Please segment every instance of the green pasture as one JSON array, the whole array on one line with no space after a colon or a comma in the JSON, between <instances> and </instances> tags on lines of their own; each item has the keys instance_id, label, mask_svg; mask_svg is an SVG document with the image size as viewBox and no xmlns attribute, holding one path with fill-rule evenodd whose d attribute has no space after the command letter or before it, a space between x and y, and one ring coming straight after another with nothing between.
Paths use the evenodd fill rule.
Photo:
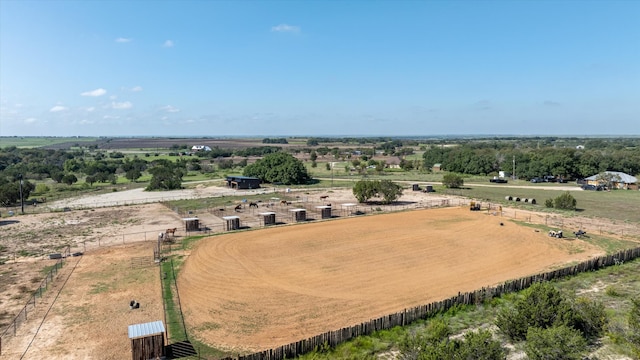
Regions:
<instances>
[{"instance_id":1,"label":"green pasture","mask_svg":"<svg viewBox=\"0 0 640 360\"><path fill-rule=\"evenodd\" d=\"M94 137L0 137L0 148L15 146L19 148L34 148L64 143L69 143L69 142L82 144L84 142L92 142L98 139Z\"/></svg>"},{"instance_id":2,"label":"green pasture","mask_svg":"<svg viewBox=\"0 0 640 360\"><path fill-rule=\"evenodd\" d=\"M569 192L577 200L577 210L573 212L562 212L566 215L577 215L591 217L599 217L611 219L623 223L640 223L640 191L625 190L601 191L585 191L580 190ZM536 186L536 188L514 188L497 185L493 186L478 186L471 183L465 183L464 188L444 190L446 193L498 203L508 204L512 206L521 206L540 211L553 211L544 207L545 200L557 197L566 191L560 190L548 190L543 186ZM522 198L531 198L536 199L538 205L527 205L506 201L505 196L516 196Z\"/></svg>"}]
</instances>

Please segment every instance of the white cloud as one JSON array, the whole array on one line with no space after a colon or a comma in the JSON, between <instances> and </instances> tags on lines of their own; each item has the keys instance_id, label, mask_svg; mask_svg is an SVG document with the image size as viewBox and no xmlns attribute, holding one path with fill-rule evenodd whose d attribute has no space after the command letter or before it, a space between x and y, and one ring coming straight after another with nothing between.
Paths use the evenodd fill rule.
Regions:
<instances>
[{"instance_id":1,"label":"white cloud","mask_svg":"<svg viewBox=\"0 0 640 360\"><path fill-rule=\"evenodd\" d=\"M167 40L163 43L163 47L172 47L174 46L174 42L171 40Z\"/></svg>"},{"instance_id":2,"label":"white cloud","mask_svg":"<svg viewBox=\"0 0 640 360\"><path fill-rule=\"evenodd\" d=\"M24 121L24 123L29 124L34 123L38 120L36 118L32 118L32 117L30 118L26 118Z\"/></svg>"},{"instance_id":3,"label":"white cloud","mask_svg":"<svg viewBox=\"0 0 640 360\"><path fill-rule=\"evenodd\" d=\"M111 107L114 109L128 109L133 107L133 105L132 103L128 101L123 101L125 102L112 102Z\"/></svg>"},{"instance_id":4,"label":"white cloud","mask_svg":"<svg viewBox=\"0 0 640 360\"><path fill-rule=\"evenodd\" d=\"M136 86L132 88L129 90L133 92L138 92L143 91L143 88L140 86Z\"/></svg>"},{"instance_id":5,"label":"white cloud","mask_svg":"<svg viewBox=\"0 0 640 360\"><path fill-rule=\"evenodd\" d=\"M120 37L116 39L115 42L120 43L128 43L134 40L131 38L126 38Z\"/></svg>"},{"instance_id":6,"label":"white cloud","mask_svg":"<svg viewBox=\"0 0 640 360\"><path fill-rule=\"evenodd\" d=\"M111 100L113 100L117 99L117 96L116 95L112 95L108 98Z\"/></svg>"},{"instance_id":7,"label":"white cloud","mask_svg":"<svg viewBox=\"0 0 640 360\"><path fill-rule=\"evenodd\" d=\"M89 107L85 109L87 112L91 112L95 111L95 107Z\"/></svg>"},{"instance_id":8,"label":"white cloud","mask_svg":"<svg viewBox=\"0 0 640 360\"><path fill-rule=\"evenodd\" d=\"M121 116L105 115L104 114L103 119L119 119L120 117Z\"/></svg>"},{"instance_id":9,"label":"white cloud","mask_svg":"<svg viewBox=\"0 0 640 360\"><path fill-rule=\"evenodd\" d=\"M180 112L180 109L177 108L173 106L169 105L162 107L159 109L166 112L173 113Z\"/></svg>"},{"instance_id":10,"label":"white cloud","mask_svg":"<svg viewBox=\"0 0 640 360\"><path fill-rule=\"evenodd\" d=\"M93 90L84 92L79 95L83 96L87 96L96 97L101 96L107 93L108 92L104 89L101 88Z\"/></svg>"},{"instance_id":11,"label":"white cloud","mask_svg":"<svg viewBox=\"0 0 640 360\"><path fill-rule=\"evenodd\" d=\"M53 107L48 111L53 112L58 112L67 110L67 107L61 106L62 105L57 105Z\"/></svg>"},{"instance_id":12,"label":"white cloud","mask_svg":"<svg viewBox=\"0 0 640 360\"><path fill-rule=\"evenodd\" d=\"M271 29L272 32L284 32L299 33L301 29L300 28L299 26L294 26L286 24L280 24L276 26L273 26Z\"/></svg>"}]
</instances>

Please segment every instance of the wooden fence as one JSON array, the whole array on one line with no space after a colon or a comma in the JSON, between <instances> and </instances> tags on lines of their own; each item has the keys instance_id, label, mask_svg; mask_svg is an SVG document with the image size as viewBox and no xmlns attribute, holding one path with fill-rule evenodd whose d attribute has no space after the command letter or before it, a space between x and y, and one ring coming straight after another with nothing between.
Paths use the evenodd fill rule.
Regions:
<instances>
[{"instance_id":1,"label":"wooden fence","mask_svg":"<svg viewBox=\"0 0 640 360\"><path fill-rule=\"evenodd\" d=\"M277 360L290 359L326 346L333 347L362 335L369 335L375 332L409 324L419 319L424 319L445 311L454 306L463 305L479 304L485 300L500 296L503 294L523 290L537 282L548 281L589 271L594 271L608 266L617 265L640 257L640 247L632 249L624 250L612 255L608 255L595 258L570 266L509 281L499 285L480 289L473 292L460 293L450 298L411 308L352 326L314 336L309 338L275 348L247 355L241 355L235 358L227 357L222 360Z\"/></svg>"}]
</instances>

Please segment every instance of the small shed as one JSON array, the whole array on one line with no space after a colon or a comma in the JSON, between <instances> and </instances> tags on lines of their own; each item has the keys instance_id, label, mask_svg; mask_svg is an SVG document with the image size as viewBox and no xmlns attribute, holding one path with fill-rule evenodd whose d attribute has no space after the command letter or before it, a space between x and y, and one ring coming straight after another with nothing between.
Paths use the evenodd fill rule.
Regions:
<instances>
[{"instance_id":1,"label":"small shed","mask_svg":"<svg viewBox=\"0 0 640 360\"><path fill-rule=\"evenodd\" d=\"M305 209L295 208L297 209L293 209L289 210L294 214L293 218L294 218L296 222L306 221L306 209Z\"/></svg>"},{"instance_id":2,"label":"small shed","mask_svg":"<svg viewBox=\"0 0 640 360\"><path fill-rule=\"evenodd\" d=\"M431 193L429 192L434 192L433 187L433 185L425 185L425 189L424 192Z\"/></svg>"},{"instance_id":3,"label":"small shed","mask_svg":"<svg viewBox=\"0 0 640 360\"><path fill-rule=\"evenodd\" d=\"M239 216L225 216L221 218L226 221L225 222L225 230L228 231L235 230L240 228L240 220Z\"/></svg>"},{"instance_id":4,"label":"small shed","mask_svg":"<svg viewBox=\"0 0 640 360\"><path fill-rule=\"evenodd\" d=\"M419 184L412 184L412 191L419 191L421 190Z\"/></svg>"},{"instance_id":5,"label":"small shed","mask_svg":"<svg viewBox=\"0 0 640 360\"><path fill-rule=\"evenodd\" d=\"M227 176L226 178L227 186L234 189L256 189L260 187L261 180L259 178L240 176Z\"/></svg>"},{"instance_id":6,"label":"small shed","mask_svg":"<svg viewBox=\"0 0 640 360\"><path fill-rule=\"evenodd\" d=\"M442 164L440 163L435 163L432 167L432 172L437 172L441 171Z\"/></svg>"},{"instance_id":7,"label":"small shed","mask_svg":"<svg viewBox=\"0 0 640 360\"><path fill-rule=\"evenodd\" d=\"M327 205L322 205L324 206L316 206L316 208L320 210L322 219L327 219L332 217L332 207Z\"/></svg>"},{"instance_id":8,"label":"small shed","mask_svg":"<svg viewBox=\"0 0 640 360\"><path fill-rule=\"evenodd\" d=\"M261 216L262 216L264 226L272 225L276 224L276 213L274 212L263 212L258 214Z\"/></svg>"},{"instance_id":9,"label":"small shed","mask_svg":"<svg viewBox=\"0 0 640 360\"><path fill-rule=\"evenodd\" d=\"M189 232L190 231L199 231L200 229L199 222L199 218L197 217L193 217L189 218L183 218L183 220L185 224L185 231Z\"/></svg>"},{"instance_id":10,"label":"small shed","mask_svg":"<svg viewBox=\"0 0 640 360\"><path fill-rule=\"evenodd\" d=\"M165 329L162 321L155 321L153 322L136 324L128 326L128 335L131 340L132 360L143 360L154 359L165 356Z\"/></svg>"}]
</instances>

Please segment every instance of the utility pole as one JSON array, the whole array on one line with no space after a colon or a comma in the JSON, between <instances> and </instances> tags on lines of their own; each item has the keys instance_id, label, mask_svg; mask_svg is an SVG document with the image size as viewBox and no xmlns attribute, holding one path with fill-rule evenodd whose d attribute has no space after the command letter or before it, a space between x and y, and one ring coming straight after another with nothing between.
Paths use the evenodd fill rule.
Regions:
<instances>
[{"instance_id":1,"label":"utility pole","mask_svg":"<svg viewBox=\"0 0 640 360\"><path fill-rule=\"evenodd\" d=\"M21 213L24 214L24 209L23 190L23 178L22 174L19 174L19 181L20 181L19 185L20 193L21 209Z\"/></svg>"},{"instance_id":2,"label":"utility pole","mask_svg":"<svg viewBox=\"0 0 640 360\"><path fill-rule=\"evenodd\" d=\"M513 180L517 179L516 178L516 170L515 159L515 155L513 155Z\"/></svg>"}]
</instances>

